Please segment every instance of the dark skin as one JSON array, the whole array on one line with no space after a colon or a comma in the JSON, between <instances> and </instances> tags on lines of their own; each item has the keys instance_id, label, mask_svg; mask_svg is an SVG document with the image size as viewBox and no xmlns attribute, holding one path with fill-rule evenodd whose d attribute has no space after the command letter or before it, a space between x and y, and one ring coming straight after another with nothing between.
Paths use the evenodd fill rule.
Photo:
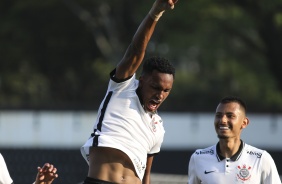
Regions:
<instances>
[{"instance_id":1,"label":"dark skin","mask_svg":"<svg viewBox=\"0 0 282 184\"><path fill-rule=\"evenodd\" d=\"M141 184L141 182L136 173L133 165L131 161L127 155L120 151L112 148L102 148L91 148L90 155L95 155L95 157L90 157L90 164L95 165L95 167L90 167L89 171L89 175L93 178L98 178L107 181L112 181L116 183ZM166 98L169 94L173 84L173 75L169 74L161 73L155 70L154 70L152 74L148 74L140 78L140 94L145 94L142 96L144 107L147 111L153 112L157 110L157 109ZM147 163L144 177L142 182L145 184L150 184L150 173L154 156L147 156Z\"/></svg>"},{"instance_id":2,"label":"dark skin","mask_svg":"<svg viewBox=\"0 0 282 184\"><path fill-rule=\"evenodd\" d=\"M155 112L162 103L168 96L169 95L172 88L173 82L173 75L171 74L161 73L156 70L154 70L151 74L147 74L139 78L139 84L138 95L141 100L142 98L142 106L143 104L145 110L149 112Z\"/></svg>"},{"instance_id":3,"label":"dark skin","mask_svg":"<svg viewBox=\"0 0 282 184\"><path fill-rule=\"evenodd\" d=\"M148 156L147 158L145 174L141 182L135 171L135 169L132 162L126 154L116 149L110 148L93 147L90 149L89 164L89 168L88 177L94 178L115 183L126 184L150 184L150 173L153 160L153 156ZM133 38L131 43L127 49L124 56L116 68L115 78L118 80L122 80L134 75L144 59L145 51L148 43L154 31L157 21L155 20L148 14L143 20ZM173 84L173 76L170 74L161 73L155 70L150 74L145 74L139 78L139 85L137 93L142 104L147 112L155 112L161 104L167 97L169 94ZM178 0L156 0L155 5L152 9L155 14L172 8L177 1Z\"/></svg>"}]
</instances>

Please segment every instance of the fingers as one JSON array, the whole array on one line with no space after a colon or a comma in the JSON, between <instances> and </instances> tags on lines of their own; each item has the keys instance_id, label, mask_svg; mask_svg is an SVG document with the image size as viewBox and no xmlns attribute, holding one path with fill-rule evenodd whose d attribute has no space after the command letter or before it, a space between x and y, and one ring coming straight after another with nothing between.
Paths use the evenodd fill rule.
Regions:
<instances>
[{"instance_id":1,"label":"fingers","mask_svg":"<svg viewBox=\"0 0 282 184\"><path fill-rule=\"evenodd\" d=\"M53 175L57 175L56 172L57 172L57 168L53 167L51 168L53 169L49 169L49 172L53 174Z\"/></svg>"},{"instance_id":2,"label":"fingers","mask_svg":"<svg viewBox=\"0 0 282 184\"><path fill-rule=\"evenodd\" d=\"M42 167L47 169L45 170L47 171L53 176L57 176L56 171L57 173L57 168L54 167L54 165L47 163Z\"/></svg>"},{"instance_id":3,"label":"fingers","mask_svg":"<svg viewBox=\"0 0 282 184\"><path fill-rule=\"evenodd\" d=\"M159 9L166 10L170 9L174 9L174 5L176 4L178 0L156 0L158 1L158 5Z\"/></svg>"},{"instance_id":4,"label":"fingers","mask_svg":"<svg viewBox=\"0 0 282 184\"><path fill-rule=\"evenodd\" d=\"M43 168L39 167L37 168L39 173L39 175L47 175L47 174L53 177L57 178L58 176L59 175L55 172L57 172L57 168L53 166L55 165L53 165L48 163L46 163L41 167Z\"/></svg>"},{"instance_id":5,"label":"fingers","mask_svg":"<svg viewBox=\"0 0 282 184\"><path fill-rule=\"evenodd\" d=\"M38 172L36 178L35 184L50 184L52 183L54 179L58 178L57 169L54 165L47 163L46 163L41 167L39 167L37 168Z\"/></svg>"},{"instance_id":6,"label":"fingers","mask_svg":"<svg viewBox=\"0 0 282 184\"><path fill-rule=\"evenodd\" d=\"M48 170L51 165L48 163L46 163L42 166L41 171L42 172ZM40 168L39 166L38 168Z\"/></svg>"},{"instance_id":7,"label":"fingers","mask_svg":"<svg viewBox=\"0 0 282 184\"><path fill-rule=\"evenodd\" d=\"M170 5L170 9L174 9L174 5L179 1L177 0L169 0L168 4Z\"/></svg>"},{"instance_id":8,"label":"fingers","mask_svg":"<svg viewBox=\"0 0 282 184\"><path fill-rule=\"evenodd\" d=\"M168 9L174 9L174 3L175 5L174 0L169 0L167 4L168 4L167 10Z\"/></svg>"}]
</instances>

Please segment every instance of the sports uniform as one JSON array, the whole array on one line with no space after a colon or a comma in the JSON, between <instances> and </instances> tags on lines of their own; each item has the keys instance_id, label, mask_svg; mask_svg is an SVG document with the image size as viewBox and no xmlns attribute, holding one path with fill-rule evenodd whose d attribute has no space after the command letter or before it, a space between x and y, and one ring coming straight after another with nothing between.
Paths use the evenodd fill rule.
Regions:
<instances>
[{"instance_id":1,"label":"sports uniform","mask_svg":"<svg viewBox=\"0 0 282 184\"><path fill-rule=\"evenodd\" d=\"M282 184L274 161L271 156L267 151L256 148L241 141L241 144L236 154L230 158L226 158L222 157L219 153L219 144L214 145L210 147L203 149L199 149L194 152L190 159L189 167L188 172L188 184L240 184Z\"/></svg>"},{"instance_id":2,"label":"sports uniform","mask_svg":"<svg viewBox=\"0 0 282 184\"><path fill-rule=\"evenodd\" d=\"M2 155L1 154L0 152L0 184L12 184L13 182L13 180L11 178L9 173L4 159Z\"/></svg>"},{"instance_id":3,"label":"sports uniform","mask_svg":"<svg viewBox=\"0 0 282 184\"><path fill-rule=\"evenodd\" d=\"M146 169L147 154L154 154L159 152L163 139L165 131L164 130L162 120L156 113L147 113L142 106L136 92L139 81L135 79L135 74L131 77L123 81L116 82L114 76L115 71L112 71L110 75L111 78L108 87L106 95L100 106L95 124L94 125L94 132L91 136L81 148L81 153L88 163L89 149L91 146L98 147L111 147L122 151L130 158L135 168L137 174L141 181L144 175L145 167Z\"/></svg>"}]
</instances>

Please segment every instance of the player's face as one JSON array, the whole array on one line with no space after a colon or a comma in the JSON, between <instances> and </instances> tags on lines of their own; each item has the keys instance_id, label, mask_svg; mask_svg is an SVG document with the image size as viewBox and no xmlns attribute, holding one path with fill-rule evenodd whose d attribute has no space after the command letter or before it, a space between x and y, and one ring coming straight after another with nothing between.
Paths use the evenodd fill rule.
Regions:
<instances>
[{"instance_id":1,"label":"player's face","mask_svg":"<svg viewBox=\"0 0 282 184\"><path fill-rule=\"evenodd\" d=\"M244 111L240 106L239 104L235 102L230 102L232 103L220 104L219 104L216 110L216 112L214 122L215 129L219 139L224 139L235 138L240 139L240 135L243 128L247 126L249 122L246 116Z\"/></svg>"},{"instance_id":2,"label":"player's face","mask_svg":"<svg viewBox=\"0 0 282 184\"><path fill-rule=\"evenodd\" d=\"M156 70L154 70L151 74L147 74L141 77L140 77L139 81L140 97L142 98L143 106L144 104L144 109L149 112L155 112L170 93L171 90L173 85L173 75L171 74L161 73Z\"/></svg>"}]
</instances>

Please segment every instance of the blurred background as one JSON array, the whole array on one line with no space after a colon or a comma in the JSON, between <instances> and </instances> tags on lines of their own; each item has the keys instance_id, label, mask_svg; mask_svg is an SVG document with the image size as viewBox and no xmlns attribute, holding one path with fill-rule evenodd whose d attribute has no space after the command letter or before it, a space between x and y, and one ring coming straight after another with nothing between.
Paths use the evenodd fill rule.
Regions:
<instances>
[{"instance_id":1,"label":"blurred background","mask_svg":"<svg viewBox=\"0 0 282 184\"><path fill-rule=\"evenodd\" d=\"M139 24L152 5L153 0L146 0L138 2L127 0L114 0L92 1L83 0L39 1L1 0L0 5L0 150L5 159L14 182L23 184L33 182L36 172L36 167L48 162L54 163L59 169L60 177L55 183L71 184L80 182L86 177L88 167L80 154L80 147L91 133L98 107L105 94L110 72L121 59ZM267 150L272 154L280 175L282 171L282 159L278 157L282 152L282 146L279 141L282 137L282 14L282 1L248 0L192 0L186 1L180 0L173 11L166 12L159 23L148 47L146 57L155 55L166 57L174 63L177 72L173 90L159 111L165 121L166 133L162 152L154 159L153 173L186 174L189 158L195 148L201 148L217 142L213 128L213 113L219 100L226 95L238 95L247 102L251 124L244 133L243 137L246 142Z\"/></svg>"}]
</instances>

